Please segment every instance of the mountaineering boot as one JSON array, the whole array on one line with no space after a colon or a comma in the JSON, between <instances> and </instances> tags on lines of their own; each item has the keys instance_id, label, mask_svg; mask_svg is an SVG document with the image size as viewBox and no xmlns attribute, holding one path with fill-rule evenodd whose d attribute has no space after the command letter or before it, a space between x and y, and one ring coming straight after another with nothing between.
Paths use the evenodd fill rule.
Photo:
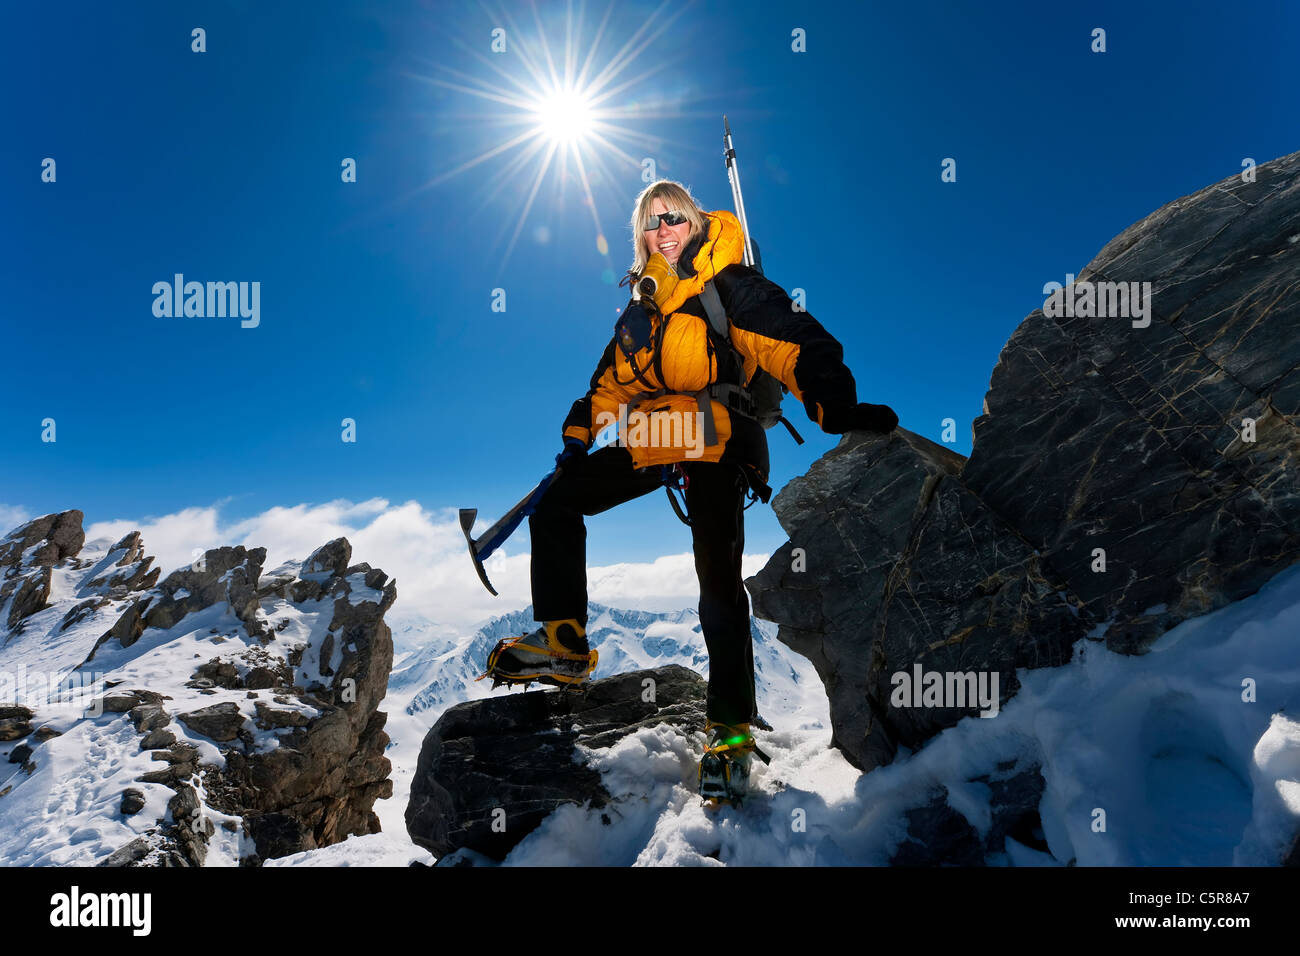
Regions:
<instances>
[{"instance_id":1,"label":"mountaineering boot","mask_svg":"<svg viewBox=\"0 0 1300 956\"><path fill-rule=\"evenodd\" d=\"M699 793L704 803L715 809L721 804L740 805L747 793L751 758L756 748L748 723L729 725L708 721L706 725L707 746L699 767Z\"/></svg>"},{"instance_id":2,"label":"mountaineering boot","mask_svg":"<svg viewBox=\"0 0 1300 956\"><path fill-rule=\"evenodd\" d=\"M583 626L575 619L546 622L535 631L520 637L500 640L489 655L486 670L477 680L492 676L494 689L500 683L512 684L538 682L561 686L581 683L595 670L599 653L589 648Z\"/></svg>"}]
</instances>

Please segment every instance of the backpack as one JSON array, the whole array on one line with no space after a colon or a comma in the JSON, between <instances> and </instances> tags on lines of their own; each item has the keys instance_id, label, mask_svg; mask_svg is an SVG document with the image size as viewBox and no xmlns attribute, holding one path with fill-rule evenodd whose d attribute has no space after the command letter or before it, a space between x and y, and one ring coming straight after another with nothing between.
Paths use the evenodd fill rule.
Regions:
<instances>
[{"instance_id":1,"label":"backpack","mask_svg":"<svg viewBox=\"0 0 1300 956\"><path fill-rule=\"evenodd\" d=\"M779 423L784 425L798 444L805 443L794 427L783 415L781 409L782 400L788 389L776 378L759 367L745 386L728 383L714 383L708 390L711 396L722 402L730 412L755 420L766 430ZM725 309L714 283L710 281L704 284L699 296L707 315L709 333L716 347L725 347L736 355L738 364L743 368L743 358L731 342Z\"/></svg>"}]
</instances>

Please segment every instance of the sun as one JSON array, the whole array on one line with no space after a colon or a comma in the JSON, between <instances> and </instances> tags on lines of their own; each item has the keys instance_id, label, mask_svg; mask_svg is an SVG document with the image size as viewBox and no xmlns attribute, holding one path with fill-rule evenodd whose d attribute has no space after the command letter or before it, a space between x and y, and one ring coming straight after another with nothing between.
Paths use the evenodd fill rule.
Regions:
<instances>
[{"instance_id":1,"label":"sun","mask_svg":"<svg viewBox=\"0 0 1300 956\"><path fill-rule=\"evenodd\" d=\"M505 189L515 196L517 212L502 219L502 236L511 233L498 267L503 269L539 195L550 196L559 209L569 205L591 215L598 252L608 257L608 243L601 229L597 192L611 192L643 172L645 160L666 147L684 148L663 134L663 127L694 115L684 111L681 98L659 93L656 84L672 72L675 57L658 57L640 65L642 54L659 48L661 40L690 4L664 0L653 14L621 26L612 0L590 36L586 26L586 2L570 3L551 25L563 33L563 44L552 45L537 5L532 6L534 29L521 28L506 9L492 13L503 25L501 44L490 53L459 40L457 46L478 69L468 70L441 60L433 64L435 75L407 74L455 95L480 101L471 113L453 112L440 104L439 114L458 122L456 140L469 145L463 158L418 187L416 191L433 188L484 163L500 161L491 181L489 200ZM565 193L572 183L581 192L581 201L569 204Z\"/></svg>"},{"instance_id":2,"label":"sun","mask_svg":"<svg viewBox=\"0 0 1300 956\"><path fill-rule=\"evenodd\" d=\"M539 131L554 143L580 145L593 132L595 119L590 97L582 91L573 89L558 89L542 97L535 108Z\"/></svg>"}]
</instances>

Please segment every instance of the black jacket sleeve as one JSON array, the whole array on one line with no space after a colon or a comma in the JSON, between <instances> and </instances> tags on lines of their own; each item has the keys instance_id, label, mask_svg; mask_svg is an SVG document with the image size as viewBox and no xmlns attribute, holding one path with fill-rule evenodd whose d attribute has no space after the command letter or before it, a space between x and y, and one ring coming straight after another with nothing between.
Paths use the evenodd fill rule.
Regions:
<instances>
[{"instance_id":1,"label":"black jacket sleeve","mask_svg":"<svg viewBox=\"0 0 1300 956\"><path fill-rule=\"evenodd\" d=\"M856 384L853 375L843 362L843 347L808 313L797 308L784 290L752 268L742 265L731 265L719 273L714 280L730 321L732 341L743 354L753 357L763 369L777 378L804 405L809 418L821 426L825 408L847 409L857 405Z\"/></svg>"}]
</instances>

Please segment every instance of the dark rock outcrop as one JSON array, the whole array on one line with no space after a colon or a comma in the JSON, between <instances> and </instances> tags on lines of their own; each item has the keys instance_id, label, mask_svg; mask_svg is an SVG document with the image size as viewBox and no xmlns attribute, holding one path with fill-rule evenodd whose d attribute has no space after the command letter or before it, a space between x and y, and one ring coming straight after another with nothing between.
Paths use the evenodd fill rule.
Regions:
<instances>
[{"instance_id":1,"label":"dark rock outcrop","mask_svg":"<svg viewBox=\"0 0 1300 956\"><path fill-rule=\"evenodd\" d=\"M685 732L704 729L706 681L694 672L677 664L623 674L591 682L586 693L537 691L459 704L448 709L429 731L423 743L405 816L411 840L440 857L464 848L499 861L557 807L567 803L602 807L610 800L598 772L581 762L577 747L606 748L641 727L670 723ZM654 695L646 695L646 680L653 680Z\"/></svg>"},{"instance_id":2,"label":"dark rock outcrop","mask_svg":"<svg viewBox=\"0 0 1300 956\"><path fill-rule=\"evenodd\" d=\"M250 635L263 640L269 639L269 628L261 615L257 585L266 553L265 548L247 549L236 546L210 549L193 565L176 569L160 583L140 592L140 596L125 607L116 621L102 636L83 663L91 663L100 648L112 640L124 648L133 645L147 627L166 629L174 626L186 616L224 601ZM151 581L155 576L133 577L140 584Z\"/></svg>"},{"instance_id":3,"label":"dark rock outcrop","mask_svg":"<svg viewBox=\"0 0 1300 956\"><path fill-rule=\"evenodd\" d=\"M261 636L264 624L255 617L258 609L255 583L261 571L266 552L264 548L246 549L240 546L209 549L196 566L184 567L174 571L157 586L161 595L144 616L145 627L170 628L187 615L223 601L229 605L231 611L245 626L251 636Z\"/></svg>"},{"instance_id":4,"label":"dark rock outcrop","mask_svg":"<svg viewBox=\"0 0 1300 956\"><path fill-rule=\"evenodd\" d=\"M76 555L84 544L85 536L82 527L83 513L76 509L35 518L9 533L0 545L0 568L29 567L53 567L65 558ZM27 560L23 561L24 553L33 548Z\"/></svg>"},{"instance_id":5,"label":"dark rock outcrop","mask_svg":"<svg viewBox=\"0 0 1300 956\"><path fill-rule=\"evenodd\" d=\"M33 711L25 706L13 704L0 704L0 742L4 742L22 739L32 732L33 727L32 722L34 715Z\"/></svg>"},{"instance_id":6,"label":"dark rock outcrop","mask_svg":"<svg viewBox=\"0 0 1300 956\"><path fill-rule=\"evenodd\" d=\"M1054 571L1016 533L962 484L959 475L960 456L901 428L888 438L854 432L783 489L772 504L791 538L749 584L756 614L781 623L778 638L813 662L829 692L835 744L862 770L891 761L899 744L915 749L936 732L979 710L974 700L964 707L891 707L893 673L909 673L917 662L928 672L997 672L1000 700L1016 690L1015 669L1064 663L1087 627Z\"/></svg>"},{"instance_id":7,"label":"dark rock outcrop","mask_svg":"<svg viewBox=\"0 0 1300 956\"><path fill-rule=\"evenodd\" d=\"M0 719L0 742L18 740L27 736L31 731L31 723L11 718L9 719Z\"/></svg>"},{"instance_id":8,"label":"dark rock outcrop","mask_svg":"<svg viewBox=\"0 0 1300 956\"><path fill-rule=\"evenodd\" d=\"M188 686L210 695L221 691L274 690L277 707L255 698L251 718L233 698L182 713L175 718L188 730L222 746L226 767L196 767L197 753L176 754L175 736L165 728L172 718L156 699L141 704L126 694L113 707L130 713L145 748L164 745L169 766L141 775L141 782L165 783L183 794L189 775L199 769L212 807L241 817L258 850L243 862L250 863L332 844L352 835L379 832L373 801L391 796L390 763L384 754L389 738L383 729L387 716L376 709L386 693L393 652L391 632L382 617L396 599L396 582L367 564L350 565L351 544L344 537L325 544L303 563L304 579L279 573L268 589L258 583L266 550L231 547L209 550L195 566L180 569L134 601L96 646L96 650L115 638L128 647L149 627L171 628L188 615L223 601L260 645L233 657L215 657L198 666ZM315 646L278 647L276 632L267 625L261 610L261 598L288 594L299 604L330 600L330 621ZM194 866L201 864L201 848L186 832L173 839L165 831L158 839L171 849L148 859L172 859L177 851ZM274 749L257 749L253 731L283 730ZM301 666L309 651L314 668Z\"/></svg>"},{"instance_id":9,"label":"dark rock outcrop","mask_svg":"<svg viewBox=\"0 0 1300 956\"><path fill-rule=\"evenodd\" d=\"M155 558L144 554L143 540L139 531L132 531L116 543L91 571L78 591L78 597L85 598L65 614L59 629L64 630L93 616L101 608L116 600L122 600L134 592L146 591L154 587L161 572L160 568L149 568ZM149 602L129 604L107 636L117 638L125 647L134 642L144 628L142 616Z\"/></svg>"},{"instance_id":10,"label":"dark rock outcrop","mask_svg":"<svg viewBox=\"0 0 1300 956\"><path fill-rule=\"evenodd\" d=\"M75 557L85 542L81 524L83 516L81 511L70 510L33 519L9 534L0 544L0 611L8 610L0 625L9 630L18 629L23 620L47 607L50 595L51 569L66 559Z\"/></svg>"},{"instance_id":11,"label":"dark rock outcrop","mask_svg":"<svg viewBox=\"0 0 1300 956\"><path fill-rule=\"evenodd\" d=\"M243 727L244 719L237 704L230 702L223 702L191 712L180 714L178 719L194 732L218 742L227 742L237 739Z\"/></svg>"},{"instance_id":12,"label":"dark rock outcrop","mask_svg":"<svg viewBox=\"0 0 1300 956\"><path fill-rule=\"evenodd\" d=\"M1064 664L1079 637L1102 640L1115 651L1141 654L1169 627L1247 596L1300 556L1300 335L1300 158L1300 152L1260 166L1253 184L1234 177L1164 206L1111 241L1067 290L1028 316L1007 342L994 369L969 460L901 428L889 437L852 433L772 500L790 541L747 583L756 614L780 624L779 639L812 660L828 689L835 744L864 771L890 761L899 745L915 748L977 708L894 706L895 675L923 672L997 674L1001 700L1015 692L1015 668ZM1084 295L1104 289L1099 283L1150 283L1149 313L1087 317ZM1071 316L1056 307L1069 296Z\"/></svg>"},{"instance_id":13,"label":"dark rock outcrop","mask_svg":"<svg viewBox=\"0 0 1300 956\"><path fill-rule=\"evenodd\" d=\"M1164 630L1253 593L1300 554L1300 334L1300 152L1258 167L1257 183L1234 177L1166 205L1113 239L1080 274L1077 282L1152 282L1150 326L1138 329L1125 319L1046 317L1038 309L1012 334L993 372L983 414L974 421L974 446L962 480L1052 562L1093 621L1106 621L1105 644L1121 652L1143 652ZM1093 551L1106 549L1107 572L1093 572ZM1254 421L1254 441L1243 439L1245 419Z\"/></svg>"},{"instance_id":14,"label":"dark rock outcrop","mask_svg":"<svg viewBox=\"0 0 1300 956\"><path fill-rule=\"evenodd\" d=\"M275 750L228 749L226 767L205 777L214 807L241 814L257 845L257 858L264 859L336 843L349 835L380 832L373 802L392 795L391 765L384 753L389 740L383 729L387 716L376 708L386 695L393 654L392 633L382 617L396 599L396 583L368 565L348 566L352 549L345 538L324 545L305 562L306 586L288 585L311 600L333 597L331 619L319 646L311 649L318 669L305 677L306 687L293 686L291 696L276 696L277 708L256 700L254 727L283 730ZM259 663L244 675L244 686L277 683L284 660L274 668ZM375 600L360 598L353 590L359 585L376 588ZM291 704L296 701L315 710L313 717Z\"/></svg>"},{"instance_id":15,"label":"dark rock outcrop","mask_svg":"<svg viewBox=\"0 0 1300 956\"><path fill-rule=\"evenodd\" d=\"M998 766L994 773L977 776L968 781L988 789L990 820L986 831L982 836L962 813L952 808L945 788L941 786L931 793L929 802L904 813L908 831L895 850L890 862L897 866L984 866L990 855L1003 853L1008 836L1040 852L1049 853L1037 809L1047 786L1038 766L1013 760Z\"/></svg>"},{"instance_id":16,"label":"dark rock outcrop","mask_svg":"<svg viewBox=\"0 0 1300 956\"><path fill-rule=\"evenodd\" d=\"M155 584L161 572L160 568L149 569L154 557L145 555L142 537L140 531L132 531L112 546L106 556L92 572L90 578L82 588L82 594L104 594L123 590L127 591L146 590Z\"/></svg>"},{"instance_id":17,"label":"dark rock outcrop","mask_svg":"<svg viewBox=\"0 0 1300 956\"><path fill-rule=\"evenodd\" d=\"M145 800L143 792L136 788L127 788L122 795L119 809L123 816L128 816L133 815L141 811L145 805Z\"/></svg>"}]
</instances>

